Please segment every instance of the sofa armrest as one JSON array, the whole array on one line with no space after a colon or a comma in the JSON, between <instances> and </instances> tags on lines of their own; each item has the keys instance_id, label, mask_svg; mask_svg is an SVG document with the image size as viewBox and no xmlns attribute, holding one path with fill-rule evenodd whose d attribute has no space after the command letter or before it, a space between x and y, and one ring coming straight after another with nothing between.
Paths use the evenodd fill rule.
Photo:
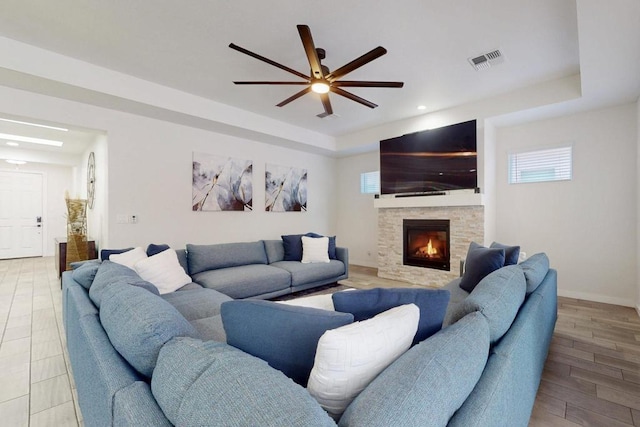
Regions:
<instances>
[{"instance_id":1,"label":"sofa armrest","mask_svg":"<svg viewBox=\"0 0 640 427\"><path fill-rule=\"evenodd\" d=\"M345 277L348 277L349 263L349 257L348 248L340 247L336 247L336 258L344 263L345 267L345 274L344 272Z\"/></svg>"}]
</instances>

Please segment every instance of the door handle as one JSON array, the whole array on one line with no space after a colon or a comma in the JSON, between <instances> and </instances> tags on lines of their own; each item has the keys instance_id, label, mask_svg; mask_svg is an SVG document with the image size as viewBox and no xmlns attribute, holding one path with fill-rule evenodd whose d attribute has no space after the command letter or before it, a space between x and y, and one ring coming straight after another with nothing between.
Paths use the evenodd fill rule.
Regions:
<instances>
[{"instance_id":1,"label":"door handle","mask_svg":"<svg viewBox=\"0 0 640 427\"><path fill-rule=\"evenodd\" d=\"M43 222L42 221L42 217L41 216L37 216L36 218L36 222L39 223Z\"/></svg>"}]
</instances>

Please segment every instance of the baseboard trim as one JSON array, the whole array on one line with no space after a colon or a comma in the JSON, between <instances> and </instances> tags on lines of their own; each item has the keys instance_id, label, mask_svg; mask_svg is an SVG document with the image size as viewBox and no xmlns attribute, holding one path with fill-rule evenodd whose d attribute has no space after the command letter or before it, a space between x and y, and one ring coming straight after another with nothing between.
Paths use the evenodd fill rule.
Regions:
<instances>
[{"instance_id":1,"label":"baseboard trim","mask_svg":"<svg viewBox=\"0 0 640 427\"><path fill-rule=\"evenodd\" d=\"M563 290L558 289L558 296L584 300L603 303L617 305L634 308L637 310L640 316L640 306L636 306L633 302L623 298L612 297L589 293Z\"/></svg>"}]
</instances>

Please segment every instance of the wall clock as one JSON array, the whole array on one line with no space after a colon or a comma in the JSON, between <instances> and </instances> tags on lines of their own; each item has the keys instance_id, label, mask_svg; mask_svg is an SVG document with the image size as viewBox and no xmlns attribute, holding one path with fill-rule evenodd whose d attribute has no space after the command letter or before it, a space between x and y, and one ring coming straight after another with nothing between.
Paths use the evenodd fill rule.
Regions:
<instances>
[{"instance_id":1,"label":"wall clock","mask_svg":"<svg viewBox=\"0 0 640 427\"><path fill-rule=\"evenodd\" d=\"M95 196L95 159L94 152L91 152L88 159L87 166L87 204L90 209L93 209Z\"/></svg>"}]
</instances>

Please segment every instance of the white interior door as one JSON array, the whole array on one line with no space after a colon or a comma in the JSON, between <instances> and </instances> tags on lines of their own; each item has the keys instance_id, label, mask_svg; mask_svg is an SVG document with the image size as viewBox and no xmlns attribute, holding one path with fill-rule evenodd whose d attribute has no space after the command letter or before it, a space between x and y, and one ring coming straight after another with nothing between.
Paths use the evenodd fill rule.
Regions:
<instances>
[{"instance_id":1,"label":"white interior door","mask_svg":"<svg viewBox=\"0 0 640 427\"><path fill-rule=\"evenodd\" d=\"M13 171L0 171L0 259L43 256L43 225L42 221L43 199L43 174Z\"/></svg>"}]
</instances>

